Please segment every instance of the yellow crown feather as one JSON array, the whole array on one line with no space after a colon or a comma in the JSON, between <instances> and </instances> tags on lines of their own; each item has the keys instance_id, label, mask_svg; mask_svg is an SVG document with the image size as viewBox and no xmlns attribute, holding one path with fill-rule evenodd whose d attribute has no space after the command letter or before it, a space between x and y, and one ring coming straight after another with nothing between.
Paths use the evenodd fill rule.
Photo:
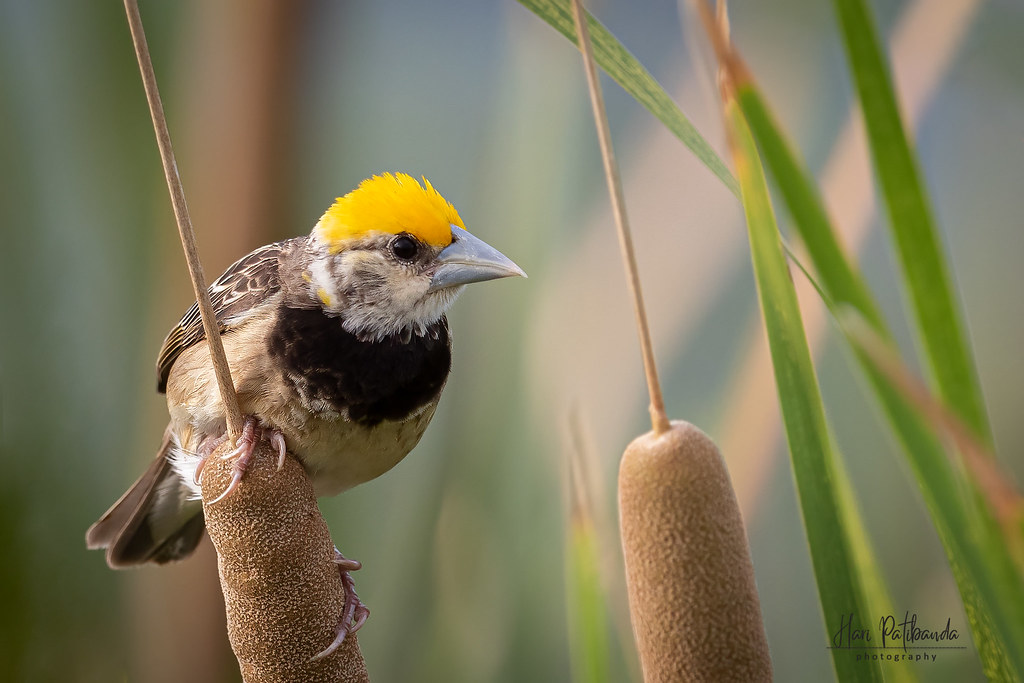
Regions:
<instances>
[{"instance_id":1,"label":"yellow crown feather","mask_svg":"<svg viewBox=\"0 0 1024 683\"><path fill-rule=\"evenodd\" d=\"M326 211L314 229L314 236L328 245L332 252L340 251L350 241L375 232L392 234L409 233L428 245L442 248L452 242L451 225L464 228L463 222L455 208L435 190L424 176L422 187L416 179L405 173L385 173L363 180L356 189L341 197Z\"/></svg>"}]
</instances>

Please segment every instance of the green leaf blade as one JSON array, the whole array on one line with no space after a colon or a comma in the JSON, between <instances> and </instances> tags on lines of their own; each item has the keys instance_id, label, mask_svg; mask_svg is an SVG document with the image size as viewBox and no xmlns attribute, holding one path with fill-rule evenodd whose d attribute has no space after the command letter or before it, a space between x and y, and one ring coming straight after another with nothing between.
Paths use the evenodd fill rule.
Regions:
<instances>
[{"instance_id":1,"label":"green leaf blade","mask_svg":"<svg viewBox=\"0 0 1024 683\"><path fill-rule=\"evenodd\" d=\"M941 442L931 430L926 420L873 364L869 356L858 349L857 340L842 329L903 450L942 541L968 615L972 635L987 674L994 680L1018 680L1019 655L1011 643L1024 642L1024 589L1014 584L1013 559L1000 542L1000 531L988 511L970 498L969 487L953 466ZM812 259L829 304L852 306L883 339L891 337L869 290L840 245L813 178L786 141L754 83L747 83L738 88L738 99L767 164Z\"/></svg>"},{"instance_id":2,"label":"green leaf blade","mask_svg":"<svg viewBox=\"0 0 1024 683\"><path fill-rule=\"evenodd\" d=\"M605 598L600 579L596 531L589 519L577 514L570 522L566 564L567 595L570 636L570 650L574 683L606 683L610 681L609 644Z\"/></svg>"},{"instance_id":3,"label":"green leaf blade","mask_svg":"<svg viewBox=\"0 0 1024 683\"><path fill-rule=\"evenodd\" d=\"M849 534L851 552L856 564L856 574L860 580L866 602L873 619L880 615L896 615L895 608L857 504L855 495L842 455L837 451L835 461L837 504L843 523ZM919 680L909 662L899 660L885 665L885 678L888 683L915 683Z\"/></svg>"},{"instance_id":4,"label":"green leaf blade","mask_svg":"<svg viewBox=\"0 0 1024 683\"><path fill-rule=\"evenodd\" d=\"M992 446L992 436L969 343L955 299L948 269L917 165L900 117L892 81L873 20L863 0L834 0L852 73L860 100L875 168L883 193L905 281L931 374L942 398L987 446Z\"/></svg>"},{"instance_id":5,"label":"green leaf blade","mask_svg":"<svg viewBox=\"0 0 1024 683\"><path fill-rule=\"evenodd\" d=\"M737 88L737 98L756 141L763 152L763 158L793 218L795 227L806 247L823 286L834 304L846 304L853 307L881 334L888 336L879 308L866 283L857 269L847 257L829 218L823 202L810 173L794 153L784 137L759 92L752 84L748 83Z\"/></svg>"},{"instance_id":6,"label":"green leaf blade","mask_svg":"<svg viewBox=\"0 0 1024 683\"><path fill-rule=\"evenodd\" d=\"M628 93L668 128L711 172L715 174L734 195L739 196L739 188L736 180L723 161L661 86L630 52L601 24L587 12L587 22L597 64ZM575 25L568 0L518 0L521 4L538 16L575 44L577 40Z\"/></svg>"},{"instance_id":7,"label":"green leaf blade","mask_svg":"<svg viewBox=\"0 0 1024 683\"><path fill-rule=\"evenodd\" d=\"M747 222L753 265L766 329L800 505L826 625L847 615L867 617L870 608L860 579L856 574L857 559L853 552L851 538L838 503L842 498L836 482L843 475L837 471L820 394L794 288L782 249L765 179L750 130L737 103L733 99L726 102L726 113ZM844 681L882 681L883 677L878 662L856 662L849 651L832 648L832 662L838 678Z\"/></svg>"},{"instance_id":8,"label":"green leaf blade","mask_svg":"<svg viewBox=\"0 0 1024 683\"><path fill-rule=\"evenodd\" d=\"M871 358L850 339L857 357L904 451L927 508L943 545L967 615L972 637L987 678L993 681L1022 681L1024 636L1024 588L995 522L979 504L970 486L954 468L942 444L929 428L927 422L887 379Z\"/></svg>"}]
</instances>

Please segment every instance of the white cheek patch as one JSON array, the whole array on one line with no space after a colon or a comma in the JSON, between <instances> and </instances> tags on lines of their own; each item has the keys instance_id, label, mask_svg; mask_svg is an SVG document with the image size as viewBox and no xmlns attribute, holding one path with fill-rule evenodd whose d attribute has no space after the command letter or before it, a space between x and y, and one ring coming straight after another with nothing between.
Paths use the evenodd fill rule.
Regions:
<instances>
[{"instance_id":1,"label":"white cheek patch","mask_svg":"<svg viewBox=\"0 0 1024 683\"><path fill-rule=\"evenodd\" d=\"M318 298L329 310L341 304L341 294L338 288L337 278L333 275L331 267L332 257L326 256L319 258L314 258L311 263L309 272L311 281L312 294Z\"/></svg>"}]
</instances>

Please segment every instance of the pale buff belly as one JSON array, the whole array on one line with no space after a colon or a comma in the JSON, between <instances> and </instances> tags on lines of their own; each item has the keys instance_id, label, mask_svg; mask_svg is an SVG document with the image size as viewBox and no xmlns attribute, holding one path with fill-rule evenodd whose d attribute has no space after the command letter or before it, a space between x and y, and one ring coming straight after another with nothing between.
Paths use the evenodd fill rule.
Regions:
<instances>
[{"instance_id":1,"label":"pale buff belly","mask_svg":"<svg viewBox=\"0 0 1024 683\"><path fill-rule=\"evenodd\" d=\"M433 415L437 404L430 404L414 415L402 421L385 421L370 427L351 422L340 416L334 419L314 418L290 435L287 429L282 430L288 444L297 443L293 451L311 477L317 496L330 496L375 478L388 471L406 456L418 443ZM294 434L302 434L297 440Z\"/></svg>"},{"instance_id":2,"label":"pale buff belly","mask_svg":"<svg viewBox=\"0 0 1024 683\"><path fill-rule=\"evenodd\" d=\"M317 496L330 496L380 476L401 461L420 440L435 411L436 402L430 403L403 420L382 422L369 426L350 421L345 414L328 411L311 411L302 405L281 379L276 369L268 366L264 355L247 357L241 350L254 347L238 335L225 335L224 341L243 414L256 416L264 426L279 430L284 435L288 451L301 462L311 477ZM204 342L185 351L176 361L169 376L167 395L172 430L179 442L173 457L174 468L198 498L199 491L192 476L200 460L196 454L206 439L222 436L225 432L224 411L212 372L199 372L209 361L209 350Z\"/></svg>"}]
</instances>

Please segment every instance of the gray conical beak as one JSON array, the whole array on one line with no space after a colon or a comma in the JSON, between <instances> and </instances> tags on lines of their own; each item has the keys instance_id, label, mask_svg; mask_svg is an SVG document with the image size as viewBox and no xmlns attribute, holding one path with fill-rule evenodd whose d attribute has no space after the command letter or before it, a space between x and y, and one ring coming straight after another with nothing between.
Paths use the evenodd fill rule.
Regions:
<instances>
[{"instance_id":1,"label":"gray conical beak","mask_svg":"<svg viewBox=\"0 0 1024 683\"><path fill-rule=\"evenodd\" d=\"M463 229L452 225L453 242L439 253L436 261L440 264L431 280L428 291L434 291L444 288L507 277L517 276L526 277L525 272L509 259L492 247Z\"/></svg>"}]
</instances>

